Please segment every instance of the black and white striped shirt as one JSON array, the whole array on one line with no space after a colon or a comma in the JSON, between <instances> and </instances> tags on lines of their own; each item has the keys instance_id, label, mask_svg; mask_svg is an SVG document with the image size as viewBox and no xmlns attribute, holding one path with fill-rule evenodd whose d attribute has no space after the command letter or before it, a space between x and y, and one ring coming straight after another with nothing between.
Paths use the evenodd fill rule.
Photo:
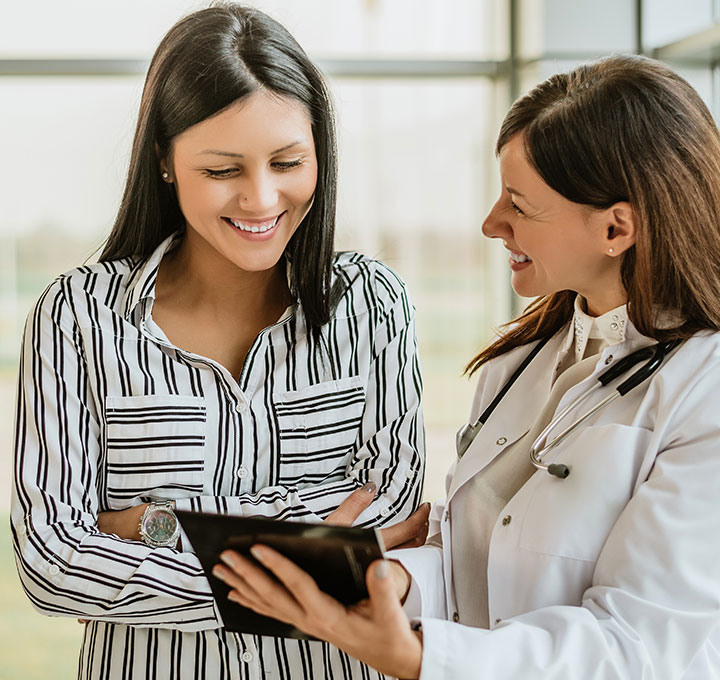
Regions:
<instances>
[{"instance_id":1,"label":"black and white striped shirt","mask_svg":"<svg viewBox=\"0 0 720 680\"><path fill-rule=\"evenodd\" d=\"M293 310L256 337L238 382L219 363L174 347L151 319L158 264L172 241L168 238L144 264L124 260L81 267L63 275L48 287L28 317L22 354L15 438L15 468L12 505L13 536L22 584L35 607L45 614L88 618L79 664L80 679L378 678L378 674L325 643L231 634L221 627L206 578L194 553L158 548L100 533L96 521L98 511L123 509L152 497L176 499L178 508L254 516L322 521L355 488L371 480L378 485L377 498L356 523L370 527L406 518L421 501L425 440L420 405L421 383L414 328L414 311L402 281L384 265L355 253L336 255L333 272L348 285L331 322L323 329L328 351L321 352L306 332L302 314Z\"/></svg>"}]
</instances>

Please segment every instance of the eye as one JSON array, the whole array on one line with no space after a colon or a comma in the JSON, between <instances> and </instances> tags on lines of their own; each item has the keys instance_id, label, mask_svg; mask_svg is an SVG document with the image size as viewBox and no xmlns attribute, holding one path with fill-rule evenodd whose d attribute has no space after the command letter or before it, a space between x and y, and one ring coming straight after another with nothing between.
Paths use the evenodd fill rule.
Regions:
<instances>
[{"instance_id":1,"label":"eye","mask_svg":"<svg viewBox=\"0 0 720 680\"><path fill-rule=\"evenodd\" d=\"M272 163L273 167L281 172L283 172L299 166L304 162L299 159L298 160L288 161L277 161Z\"/></svg>"},{"instance_id":2,"label":"eye","mask_svg":"<svg viewBox=\"0 0 720 680\"><path fill-rule=\"evenodd\" d=\"M237 172L237 168L226 168L217 170L209 169L203 169L205 174L211 177L220 179L225 178L232 176Z\"/></svg>"},{"instance_id":3,"label":"eye","mask_svg":"<svg viewBox=\"0 0 720 680\"><path fill-rule=\"evenodd\" d=\"M511 205L513 210L519 215L524 215L524 213L515 203L515 202L511 200Z\"/></svg>"}]
</instances>

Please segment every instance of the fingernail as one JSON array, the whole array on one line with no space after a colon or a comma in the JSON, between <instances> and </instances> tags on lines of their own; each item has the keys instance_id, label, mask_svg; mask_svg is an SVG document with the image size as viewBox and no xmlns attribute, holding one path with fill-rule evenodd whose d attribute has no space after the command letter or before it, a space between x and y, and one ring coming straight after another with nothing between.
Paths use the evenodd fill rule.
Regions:
<instances>
[{"instance_id":1,"label":"fingernail","mask_svg":"<svg viewBox=\"0 0 720 680\"><path fill-rule=\"evenodd\" d=\"M389 572L387 562L383 560L376 568L375 572L377 579L383 579L387 578Z\"/></svg>"},{"instance_id":2,"label":"fingernail","mask_svg":"<svg viewBox=\"0 0 720 680\"><path fill-rule=\"evenodd\" d=\"M214 577L220 580L221 580L225 581L223 571L217 566L213 568L212 573Z\"/></svg>"},{"instance_id":3,"label":"fingernail","mask_svg":"<svg viewBox=\"0 0 720 680\"><path fill-rule=\"evenodd\" d=\"M250 552L252 555L258 562L263 563L265 557L263 552L258 546L253 546L250 548Z\"/></svg>"},{"instance_id":4,"label":"fingernail","mask_svg":"<svg viewBox=\"0 0 720 680\"><path fill-rule=\"evenodd\" d=\"M234 554L230 551L225 551L220 554L220 558L224 563L233 568L237 565L237 560Z\"/></svg>"},{"instance_id":5,"label":"fingernail","mask_svg":"<svg viewBox=\"0 0 720 680\"><path fill-rule=\"evenodd\" d=\"M231 591L228 595L228 599L234 602L239 604L241 601L235 591Z\"/></svg>"},{"instance_id":6,"label":"fingernail","mask_svg":"<svg viewBox=\"0 0 720 680\"><path fill-rule=\"evenodd\" d=\"M374 495L376 491L377 487L376 487L375 483L369 482L362 487L363 490L370 494Z\"/></svg>"}]
</instances>

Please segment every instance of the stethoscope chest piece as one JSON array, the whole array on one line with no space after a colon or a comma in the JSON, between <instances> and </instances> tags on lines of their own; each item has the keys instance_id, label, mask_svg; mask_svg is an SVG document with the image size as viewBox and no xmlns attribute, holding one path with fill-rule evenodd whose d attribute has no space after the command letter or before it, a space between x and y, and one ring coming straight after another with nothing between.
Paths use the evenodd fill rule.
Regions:
<instances>
[{"instance_id":1,"label":"stethoscope chest piece","mask_svg":"<svg viewBox=\"0 0 720 680\"><path fill-rule=\"evenodd\" d=\"M463 457L467 450L474 440L479 430L482 426L482 423L478 422L474 423L466 423L456 434L456 445L457 455L459 459Z\"/></svg>"}]
</instances>

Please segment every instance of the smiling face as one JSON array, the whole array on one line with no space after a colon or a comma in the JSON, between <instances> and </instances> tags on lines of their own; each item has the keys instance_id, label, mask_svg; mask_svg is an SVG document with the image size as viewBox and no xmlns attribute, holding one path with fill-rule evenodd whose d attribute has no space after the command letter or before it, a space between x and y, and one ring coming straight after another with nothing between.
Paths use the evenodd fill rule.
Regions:
<instances>
[{"instance_id":1,"label":"smiling face","mask_svg":"<svg viewBox=\"0 0 720 680\"><path fill-rule=\"evenodd\" d=\"M607 210L597 210L569 201L546 184L527 160L522 134L517 134L500 151L501 195L484 221L482 233L491 238L500 238L510 253L509 262L512 273L512 285L517 294L526 297L546 296L562 290L573 290L586 298L589 314L600 314L624 303L626 295L621 283L620 256L634 241L630 207L626 204L618 204Z\"/></svg>"},{"instance_id":2,"label":"smiling face","mask_svg":"<svg viewBox=\"0 0 720 680\"><path fill-rule=\"evenodd\" d=\"M180 207L187 224L187 246L207 262L221 266L230 264L246 272L267 271L278 263L290 239L311 207L317 180L317 163L310 119L304 107L294 100L259 91L235 103L220 113L189 128L173 140L170 158L160 164L175 184Z\"/></svg>"}]
</instances>

